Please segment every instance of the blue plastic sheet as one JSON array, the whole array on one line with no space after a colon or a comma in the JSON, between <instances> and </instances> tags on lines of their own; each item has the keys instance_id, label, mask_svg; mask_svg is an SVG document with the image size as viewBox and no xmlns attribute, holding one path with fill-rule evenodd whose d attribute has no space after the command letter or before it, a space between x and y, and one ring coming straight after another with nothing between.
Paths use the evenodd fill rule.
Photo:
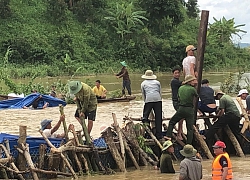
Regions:
<instances>
[{"instance_id":1,"label":"blue plastic sheet","mask_svg":"<svg viewBox=\"0 0 250 180\"><path fill-rule=\"evenodd\" d=\"M39 98L38 105L38 109L41 109L46 102L49 103L48 107L55 107L61 104L64 106L66 105L66 102L60 99L48 95L44 95L37 93L33 93L35 94L31 94L23 98L15 98L13 99L0 101L0 109L5 109L9 108L14 109L19 109L24 107L25 106L27 107L32 105L32 104L40 95L42 96L40 100Z\"/></svg>"}]
</instances>

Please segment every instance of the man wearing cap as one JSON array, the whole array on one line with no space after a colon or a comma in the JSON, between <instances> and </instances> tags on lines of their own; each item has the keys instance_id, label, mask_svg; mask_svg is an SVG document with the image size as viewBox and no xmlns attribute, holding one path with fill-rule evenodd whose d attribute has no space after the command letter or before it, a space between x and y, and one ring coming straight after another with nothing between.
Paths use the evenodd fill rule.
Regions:
<instances>
[{"instance_id":1,"label":"man wearing cap","mask_svg":"<svg viewBox=\"0 0 250 180\"><path fill-rule=\"evenodd\" d=\"M62 138L64 137L64 133L60 134L59 134L55 132L59 129L61 122L65 120L65 115L61 115L59 120L56 125L52 128L52 125L51 124L52 120L50 120L46 119L41 122L41 130L42 130L44 135L48 138Z\"/></svg>"},{"instance_id":2,"label":"man wearing cap","mask_svg":"<svg viewBox=\"0 0 250 180\"><path fill-rule=\"evenodd\" d=\"M214 123L212 126L210 126L206 134L205 133L206 139L210 139L214 137L214 135L218 129L223 128L227 125L228 125L239 142L241 145L241 137L239 127L240 120L241 118L240 113L235 103L232 98L228 95L224 93L220 90L216 90L215 95L215 99L218 99L219 101L219 111L217 114L217 116L211 121L215 121ZM218 120L216 122L217 117L218 117L219 117Z\"/></svg>"},{"instance_id":3,"label":"man wearing cap","mask_svg":"<svg viewBox=\"0 0 250 180\"><path fill-rule=\"evenodd\" d=\"M196 157L197 151L198 150L194 149L192 145L191 145L188 144L184 146L183 150L180 151L180 154L186 158L180 162L180 171L179 180L198 180L202 179L202 166L201 161L200 159Z\"/></svg>"},{"instance_id":4,"label":"man wearing cap","mask_svg":"<svg viewBox=\"0 0 250 180\"><path fill-rule=\"evenodd\" d=\"M225 152L225 150L226 146L224 142L220 141L217 141L214 145L213 147L214 153L216 156L212 164L212 180L229 180L233 178L232 173L232 166L231 161L229 157L228 153Z\"/></svg>"},{"instance_id":5,"label":"man wearing cap","mask_svg":"<svg viewBox=\"0 0 250 180\"><path fill-rule=\"evenodd\" d=\"M205 113L209 113L210 114L214 112L216 112L217 108L214 96L214 90L210 87L209 86L209 81L207 79L203 79L201 82L200 94L199 95L201 101L198 102L198 111L200 115L204 115L205 117Z\"/></svg>"},{"instance_id":6,"label":"man wearing cap","mask_svg":"<svg viewBox=\"0 0 250 180\"><path fill-rule=\"evenodd\" d=\"M248 92L247 89L243 89L239 91L238 97L241 97L242 100L246 100L246 111L249 115L250 113L250 97Z\"/></svg>"},{"instance_id":7,"label":"man wearing cap","mask_svg":"<svg viewBox=\"0 0 250 180\"><path fill-rule=\"evenodd\" d=\"M122 95L125 96L125 87L127 90L129 95L131 95L131 82L129 76L128 71L126 67L127 65L125 61L123 61L119 63L123 66L121 70L118 74L115 74L117 78L117 79L122 77L123 79L123 84Z\"/></svg>"},{"instance_id":8,"label":"man wearing cap","mask_svg":"<svg viewBox=\"0 0 250 180\"><path fill-rule=\"evenodd\" d=\"M160 168L161 173L175 173L175 171L173 167L173 163L172 161L171 154L174 153L174 149L173 144L170 140L168 140L164 142L161 156L159 161L158 162L157 166L154 168L156 169Z\"/></svg>"},{"instance_id":9,"label":"man wearing cap","mask_svg":"<svg viewBox=\"0 0 250 180\"><path fill-rule=\"evenodd\" d=\"M71 81L68 83L70 95L71 94L74 94L75 96L77 107L76 114L75 112L75 117L85 117L85 119L88 118L88 133L90 134L91 131L93 126L93 121L95 121L96 116L97 104L97 100L96 96L91 87L86 84L79 81ZM80 110L80 115L79 113Z\"/></svg>"},{"instance_id":10,"label":"man wearing cap","mask_svg":"<svg viewBox=\"0 0 250 180\"><path fill-rule=\"evenodd\" d=\"M194 51L198 49L196 48L192 45L188 45L186 48L187 57L183 59L182 66L183 64L183 69L184 77L188 75L190 75L197 76L197 72L195 72L195 69L196 59L194 55Z\"/></svg>"},{"instance_id":11,"label":"man wearing cap","mask_svg":"<svg viewBox=\"0 0 250 180\"><path fill-rule=\"evenodd\" d=\"M141 90L143 99L145 103L144 105L143 112L143 122L147 122L148 120L149 115L152 109L154 110L155 117L155 121L156 133L155 135L157 139L161 139L162 137L162 103L161 90L161 86L160 82L156 80L157 76L153 74L153 71L151 70L147 70L144 75L140 76L144 79L145 79L141 84Z\"/></svg>"},{"instance_id":12,"label":"man wearing cap","mask_svg":"<svg viewBox=\"0 0 250 180\"><path fill-rule=\"evenodd\" d=\"M192 144L193 136L193 125L195 124L194 113L194 107L193 100L195 99L193 98L198 96L196 89L194 87L197 83L197 79L192 75L188 75L185 77L185 81L182 83L185 84L181 86L178 91L179 103L179 107L174 115L169 122L169 124L166 135L167 139L171 138L173 129L176 123L180 121L181 119L185 119L186 123L187 133L187 144Z\"/></svg>"}]
</instances>

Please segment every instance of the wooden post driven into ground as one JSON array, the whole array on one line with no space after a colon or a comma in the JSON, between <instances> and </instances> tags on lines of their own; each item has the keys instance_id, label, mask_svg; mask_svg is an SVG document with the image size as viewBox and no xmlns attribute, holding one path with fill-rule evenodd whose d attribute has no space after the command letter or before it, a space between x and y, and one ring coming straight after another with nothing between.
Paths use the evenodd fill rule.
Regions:
<instances>
[{"instance_id":1,"label":"wooden post driven into ground","mask_svg":"<svg viewBox=\"0 0 250 180\"><path fill-rule=\"evenodd\" d=\"M209 11L203 10L202 10L200 23L198 39L197 54L196 66L196 70L198 74L197 78L198 82L198 84L196 87L198 94L200 91L200 89L202 77L203 66L204 58L205 47L206 43L207 31L208 21L209 15ZM194 107L195 113L195 119L197 119L197 110L198 98L196 98L195 105L195 109Z\"/></svg>"}]
</instances>

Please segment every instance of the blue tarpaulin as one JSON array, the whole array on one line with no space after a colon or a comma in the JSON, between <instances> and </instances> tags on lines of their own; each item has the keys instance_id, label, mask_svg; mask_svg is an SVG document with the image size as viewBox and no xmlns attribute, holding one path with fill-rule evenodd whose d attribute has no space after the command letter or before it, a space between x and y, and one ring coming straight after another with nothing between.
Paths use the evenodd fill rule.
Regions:
<instances>
[{"instance_id":1,"label":"blue tarpaulin","mask_svg":"<svg viewBox=\"0 0 250 180\"><path fill-rule=\"evenodd\" d=\"M39 98L39 96L43 96L39 99L38 104L38 109L41 109L46 102L49 103L48 107L54 107L60 105L58 104L62 104L64 107L66 104L66 102L60 99L48 95L44 95L37 93L33 93L35 94L31 94L23 98L15 98L13 99L0 101L0 109L7 109L5 108L18 109L22 108L25 106L27 107L32 105L32 104L35 100Z\"/></svg>"}]
</instances>

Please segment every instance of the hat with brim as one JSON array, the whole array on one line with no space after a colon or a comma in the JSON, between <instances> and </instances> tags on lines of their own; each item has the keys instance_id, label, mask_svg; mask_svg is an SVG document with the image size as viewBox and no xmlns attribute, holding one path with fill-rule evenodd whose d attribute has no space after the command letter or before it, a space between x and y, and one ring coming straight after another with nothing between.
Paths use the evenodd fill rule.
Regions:
<instances>
[{"instance_id":1,"label":"hat with brim","mask_svg":"<svg viewBox=\"0 0 250 180\"><path fill-rule=\"evenodd\" d=\"M241 90L240 90L237 96L238 97L239 97L243 94L249 94L247 90L248 89L243 89Z\"/></svg>"},{"instance_id":2,"label":"hat with brim","mask_svg":"<svg viewBox=\"0 0 250 180\"><path fill-rule=\"evenodd\" d=\"M44 119L46 120L41 121L41 130L43 131L49 124L50 122L51 124L52 120Z\"/></svg>"},{"instance_id":3,"label":"hat with brim","mask_svg":"<svg viewBox=\"0 0 250 180\"><path fill-rule=\"evenodd\" d=\"M158 78L156 77L158 76L154 75L152 70L147 70L144 75L141 76L141 78L146 79L151 79L152 80Z\"/></svg>"},{"instance_id":4,"label":"hat with brim","mask_svg":"<svg viewBox=\"0 0 250 180\"><path fill-rule=\"evenodd\" d=\"M126 62L124 61L123 61L119 63L123 66L127 66Z\"/></svg>"},{"instance_id":5,"label":"hat with brim","mask_svg":"<svg viewBox=\"0 0 250 180\"><path fill-rule=\"evenodd\" d=\"M211 147L216 148L226 148L226 147L225 143L221 141L218 141Z\"/></svg>"},{"instance_id":6,"label":"hat with brim","mask_svg":"<svg viewBox=\"0 0 250 180\"><path fill-rule=\"evenodd\" d=\"M192 45L188 45L186 48L186 52L190 51L190 50L194 51L198 49Z\"/></svg>"},{"instance_id":7,"label":"hat with brim","mask_svg":"<svg viewBox=\"0 0 250 180\"><path fill-rule=\"evenodd\" d=\"M215 96L216 98L219 94L224 95L225 93L220 90L216 90L215 92Z\"/></svg>"},{"instance_id":8,"label":"hat with brim","mask_svg":"<svg viewBox=\"0 0 250 180\"><path fill-rule=\"evenodd\" d=\"M196 155L197 151L198 150L194 149L192 145L187 144L187 145L184 146L183 150L180 150L180 154L185 157L192 157Z\"/></svg>"},{"instance_id":9,"label":"hat with brim","mask_svg":"<svg viewBox=\"0 0 250 180\"><path fill-rule=\"evenodd\" d=\"M104 124L103 123L100 127L100 133L102 133L107 130L109 126L108 126Z\"/></svg>"},{"instance_id":10,"label":"hat with brim","mask_svg":"<svg viewBox=\"0 0 250 180\"><path fill-rule=\"evenodd\" d=\"M165 151L166 150L174 144L169 140L168 140L164 142L162 151Z\"/></svg>"},{"instance_id":11,"label":"hat with brim","mask_svg":"<svg viewBox=\"0 0 250 180\"><path fill-rule=\"evenodd\" d=\"M189 82L197 79L195 76L191 75L188 75L185 77L185 81L182 83L185 84Z\"/></svg>"},{"instance_id":12,"label":"hat with brim","mask_svg":"<svg viewBox=\"0 0 250 180\"><path fill-rule=\"evenodd\" d=\"M82 87L82 83L79 81L70 81L68 84L69 89L69 93L72 94L76 94L80 91Z\"/></svg>"}]
</instances>

